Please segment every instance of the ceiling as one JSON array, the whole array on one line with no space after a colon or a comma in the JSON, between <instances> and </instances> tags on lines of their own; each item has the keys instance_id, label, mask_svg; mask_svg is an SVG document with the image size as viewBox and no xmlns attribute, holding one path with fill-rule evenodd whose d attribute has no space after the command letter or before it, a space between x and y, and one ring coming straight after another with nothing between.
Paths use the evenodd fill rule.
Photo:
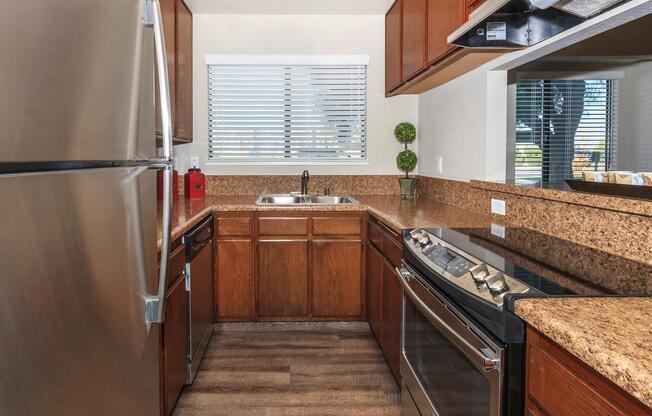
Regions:
<instances>
[{"instance_id":1,"label":"ceiling","mask_svg":"<svg viewBox=\"0 0 652 416\"><path fill-rule=\"evenodd\" d=\"M369 15L384 14L394 0L185 0L194 14L266 14L289 15Z\"/></svg>"}]
</instances>

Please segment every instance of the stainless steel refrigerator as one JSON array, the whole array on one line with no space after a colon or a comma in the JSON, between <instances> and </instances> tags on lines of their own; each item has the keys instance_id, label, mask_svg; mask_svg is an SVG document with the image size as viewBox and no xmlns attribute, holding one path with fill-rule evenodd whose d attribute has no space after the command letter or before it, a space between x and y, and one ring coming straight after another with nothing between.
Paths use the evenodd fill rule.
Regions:
<instances>
[{"instance_id":1,"label":"stainless steel refrigerator","mask_svg":"<svg viewBox=\"0 0 652 416\"><path fill-rule=\"evenodd\" d=\"M172 145L165 54L158 0L23 0L1 2L0 25L0 415L154 415L159 413L159 338L168 250ZM156 168L164 171L162 270L157 274L157 221ZM162 146L157 155L155 135L155 81L160 88Z\"/></svg>"}]
</instances>

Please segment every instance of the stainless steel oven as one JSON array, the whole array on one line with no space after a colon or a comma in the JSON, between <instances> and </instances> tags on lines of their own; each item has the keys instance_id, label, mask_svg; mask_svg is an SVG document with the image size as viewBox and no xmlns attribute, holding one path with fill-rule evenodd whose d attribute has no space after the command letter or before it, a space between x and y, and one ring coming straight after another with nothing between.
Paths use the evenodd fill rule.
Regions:
<instances>
[{"instance_id":1,"label":"stainless steel oven","mask_svg":"<svg viewBox=\"0 0 652 416\"><path fill-rule=\"evenodd\" d=\"M498 416L503 414L503 395L505 346L493 339L465 316L418 273L405 264L395 271L404 291L402 333L401 378L407 390L402 397L404 415L415 415L415 405L421 416Z\"/></svg>"}]
</instances>

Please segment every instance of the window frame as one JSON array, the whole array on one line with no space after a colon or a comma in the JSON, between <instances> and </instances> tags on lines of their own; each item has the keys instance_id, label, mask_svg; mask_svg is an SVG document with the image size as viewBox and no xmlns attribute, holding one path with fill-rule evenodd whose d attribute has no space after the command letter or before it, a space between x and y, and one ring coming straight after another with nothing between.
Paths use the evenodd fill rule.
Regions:
<instances>
[{"instance_id":1,"label":"window frame","mask_svg":"<svg viewBox=\"0 0 652 416\"><path fill-rule=\"evenodd\" d=\"M206 158L206 165L211 166L339 166L364 166L369 165L368 118L368 68L370 59L369 55L204 55L207 90L208 94L208 70L211 65L298 65L364 65L367 69L367 73L365 85L365 144L366 150L363 158L353 159L322 159L298 158L282 160L246 158L229 160L219 160ZM206 122L207 134L207 147L210 146L211 141L208 129L209 124L208 115L210 108L207 100L207 118Z\"/></svg>"}]
</instances>

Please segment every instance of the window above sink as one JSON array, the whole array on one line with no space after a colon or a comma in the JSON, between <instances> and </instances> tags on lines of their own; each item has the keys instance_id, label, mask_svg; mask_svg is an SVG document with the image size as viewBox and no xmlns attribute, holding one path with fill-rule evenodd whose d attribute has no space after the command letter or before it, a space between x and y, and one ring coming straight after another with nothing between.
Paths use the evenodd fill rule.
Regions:
<instances>
[{"instance_id":1,"label":"window above sink","mask_svg":"<svg viewBox=\"0 0 652 416\"><path fill-rule=\"evenodd\" d=\"M367 153L366 130L366 97L368 56L207 56L209 107L209 141L208 145L209 163L245 163L270 164L327 162L344 164L365 162Z\"/></svg>"}]
</instances>

